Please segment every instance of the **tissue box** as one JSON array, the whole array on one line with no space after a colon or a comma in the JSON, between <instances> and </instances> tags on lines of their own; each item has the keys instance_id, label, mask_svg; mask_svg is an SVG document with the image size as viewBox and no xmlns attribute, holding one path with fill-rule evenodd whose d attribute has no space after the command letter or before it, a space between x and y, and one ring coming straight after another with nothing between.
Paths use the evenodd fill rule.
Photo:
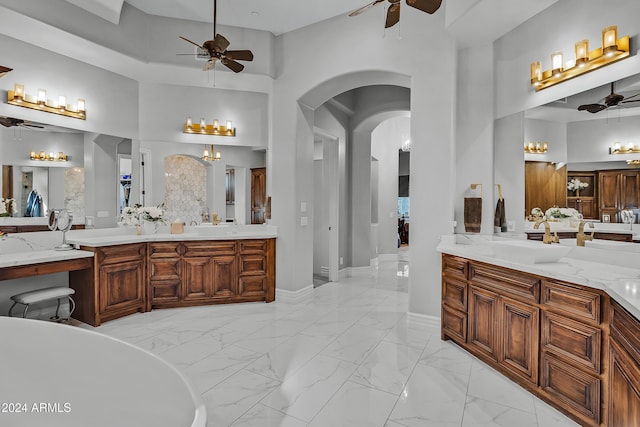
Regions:
<instances>
[{"instance_id":1,"label":"tissue box","mask_svg":"<svg viewBox=\"0 0 640 427\"><path fill-rule=\"evenodd\" d=\"M173 234L180 234L184 233L184 223L171 223L170 226L170 233Z\"/></svg>"}]
</instances>

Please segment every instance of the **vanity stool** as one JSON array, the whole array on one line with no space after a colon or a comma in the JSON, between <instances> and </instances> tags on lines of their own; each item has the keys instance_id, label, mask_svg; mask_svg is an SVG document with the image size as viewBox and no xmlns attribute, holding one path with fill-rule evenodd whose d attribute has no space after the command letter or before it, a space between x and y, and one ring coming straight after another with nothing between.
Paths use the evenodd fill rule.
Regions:
<instances>
[{"instance_id":1,"label":"vanity stool","mask_svg":"<svg viewBox=\"0 0 640 427\"><path fill-rule=\"evenodd\" d=\"M14 301L13 305L10 307L8 315L10 318L13 309L17 304L21 304L25 306L22 317L25 318L30 305L36 303L54 299L57 299L57 304L55 316L51 317L50 320L59 321L63 320L68 322L75 308L75 303L71 296L76 291L73 289L68 287L56 286L21 293L11 296L10 299ZM62 298L67 298L69 302L69 313L67 318L63 319L59 318L59 310Z\"/></svg>"}]
</instances>

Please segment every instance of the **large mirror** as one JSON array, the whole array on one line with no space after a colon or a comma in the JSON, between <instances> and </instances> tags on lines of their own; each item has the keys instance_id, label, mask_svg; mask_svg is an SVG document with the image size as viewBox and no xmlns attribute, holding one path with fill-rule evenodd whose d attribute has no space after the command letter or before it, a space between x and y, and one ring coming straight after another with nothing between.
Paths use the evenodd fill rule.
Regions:
<instances>
[{"instance_id":1,"label":"large mirror","mask_svg":"<svg viewBox=\"0 0 640 427\"><path fill-rule=\"evenodd\" d=\"M640 74L605 85L524 112L524 142L534 149L540 148L538 153L528 153L524 149L525 173L525 216L535 207L545 210L555 205L577 209L587 219L622 223L621 210L634 210L636 224L639 214L638 198L640 182L640 169L634 160L640 160Z\"/></svg>"}]
</instances>

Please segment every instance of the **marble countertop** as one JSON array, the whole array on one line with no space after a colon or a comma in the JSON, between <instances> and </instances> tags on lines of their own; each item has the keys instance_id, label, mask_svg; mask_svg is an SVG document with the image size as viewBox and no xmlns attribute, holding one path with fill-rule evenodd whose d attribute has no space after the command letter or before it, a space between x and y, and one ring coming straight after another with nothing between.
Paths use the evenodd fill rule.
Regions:
<instances>
[{"instance_id":1,"label":"marble countertop","mask_svg":"<svg viewBox=\"0 0 640 427\"><path fill-rule=\"evenodd\" d=\"M616 245L614 249L598 247L599 240L595 240L596 245L583 247L574 246L568 247L568 253L555 262L532 264L497 256L491 242L512 240L523 241L519 239L503 239L488 235L453 235L442 237L438 248L439 252L462 257L524 272L599 289L606 292L638 319L640 319L640 252L625 250L623 246ZM527 241L526 245L545 245L541 242ZM564 245L575 245L575 240L570 239ZM636 245L631 242L626 245Z\"/></svg>"},{"instance_id":2,"label":"marble countertop","mask_svg":"<svg viewBox=\"0 0 640 427\"><path fill-rule=\"evenodd\" d=\"M0 268L10 267L51 262L69 260L84 258L93 258L94 252L79 250L57 251L52 249L29 252L22 252L6 254L2 254L0 257Z\"/></svg>"}]
</instances>

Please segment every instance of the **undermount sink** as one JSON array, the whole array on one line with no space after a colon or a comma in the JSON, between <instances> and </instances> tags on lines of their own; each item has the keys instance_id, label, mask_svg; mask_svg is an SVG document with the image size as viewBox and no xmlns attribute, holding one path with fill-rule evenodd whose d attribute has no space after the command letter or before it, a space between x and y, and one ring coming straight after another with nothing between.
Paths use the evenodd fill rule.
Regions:
<instances>
[{"instance_id":1,"label":"undermount sink","mask_svg":"<svg viewBox=\"0 0 640 427\"><path fill-rule=\"evenodd\" d=\"M496 257L525 264L552 263L556 262L569 254L573 248L570 246L555 244L544 244L540 242L524 240L506 240L504 241L494 241L488 242L489 246Z\"/></svg>"}]
</instances>

